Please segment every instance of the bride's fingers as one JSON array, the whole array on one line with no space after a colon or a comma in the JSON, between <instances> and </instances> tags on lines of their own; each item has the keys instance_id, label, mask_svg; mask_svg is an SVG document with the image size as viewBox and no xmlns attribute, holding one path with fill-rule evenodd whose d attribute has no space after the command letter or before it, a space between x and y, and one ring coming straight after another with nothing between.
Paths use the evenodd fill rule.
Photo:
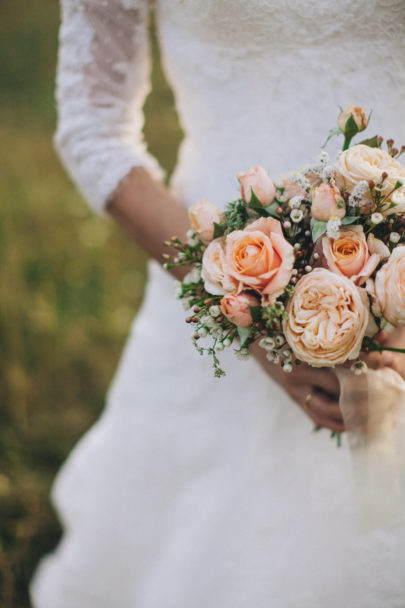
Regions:
<instances>
[{"instance_id":1,"label":"bride's fingers","mask_svg":"<svg viewBox=\"0 0 405 608\"><path fill-rule=\"evenodd\" d=\"M364 362L366 362L367 366L371 369L378 369L384 366L384 360L380 352L371 352L361 357Z\"/></svg>"},{"instance_id":2,"label":"bride's fingers","mask_svg":"<svg viewBox=\"0 0 405 608\"><path fill-rule=\"evenodd\" d=\"M319 388L323 392L336 398L339 394L339 383L336 375L333 371L325 369L313 368L305 366L306 367L299 368L297 380L301 380L305 383Z\"/></svg>"},{"instance_id":3,"label":"bride's fingers","mask_svg":"<svg viewBox=\"0 0 405 608\"><path fill-rule=\"evenodd\" d=\"M377 352L373 352L366 355L361 359L366 362L368 367L372 369L378 369L387 366L392 367L395 363L395 358L392 352L385 351L381 353Z\"/></svg>"},{"instance_id":4,"label":"bride's fingers","mask_svg":"<svg viewBox=\"0 0 405 608\"><path fill-rule=\"evenodd\" d=\"M316 388L309 385L295 385L290 390L290 394L307 415L314 422L315 426L324 427L339 432L344 432L344 425L341 412L337 402L318 392Z\"/></svg>"},{"instance_id":5,"label":"bride's fingers","mask_svg":"<svg viewBox=\"0 0 405 608\"><path fill-rule=\"evenodd\" d=\"M344 425L343 418L338 402L330 399L326 396L319 393L315 389L307 400L306 405L319 419L326 420L330 423Z\"/></svg>"},{"instance_id":6,"label":"bride's fingers","mask_svg":"<svg viewBox=\"0 0 405 608\"><path fill-rule=\"evenodd\" d=\"M342 433L345 432L345 428L344 424L336 421L325 419L324 419L320 417L314 420L316 427L321 428L325 428L338 433Z\"/></svg>"}]
</instances>

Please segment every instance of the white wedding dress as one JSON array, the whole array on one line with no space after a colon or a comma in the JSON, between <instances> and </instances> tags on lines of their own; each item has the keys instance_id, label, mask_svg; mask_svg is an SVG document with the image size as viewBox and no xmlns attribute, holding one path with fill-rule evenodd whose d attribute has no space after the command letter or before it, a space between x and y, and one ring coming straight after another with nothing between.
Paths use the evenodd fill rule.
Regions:
<instances>
[{"instance_id":1,"label":"white wedding dress","mask_svg":"<svg viewBox=\"0 0 405 608\"><path fill-rule=\"evenodd\" d=\"M402 528L385 528L362 534L356 519L348 448L337 449L327 431L313 434L311 422L253 360L241 362L230 352L222 356L227 377L214 380L210 361L194 353L181 304L175 299L172 279L153 262L144 303L134 324L102 417L73 451L57 479L52 495L66 532L55 553L42 561L31 588L35 608L342 608L405 608L405 536ZM237 197L236 171L261 163L275 178L281 173L315 159L328 130L335 124L338 106L356 102L374 110L370 131L405 142L405 0L156 0L156 16L164 64L186 135L171 190L188 206L205 197L219 206ZM148 0L63 0L58 86L59 124L56 140L64 163L88 201L100 211L117 185L133 166L145 166L158 176L161 172L142 144L142 106L149 87L147 23Z\"/></svg>"}]
</instances>

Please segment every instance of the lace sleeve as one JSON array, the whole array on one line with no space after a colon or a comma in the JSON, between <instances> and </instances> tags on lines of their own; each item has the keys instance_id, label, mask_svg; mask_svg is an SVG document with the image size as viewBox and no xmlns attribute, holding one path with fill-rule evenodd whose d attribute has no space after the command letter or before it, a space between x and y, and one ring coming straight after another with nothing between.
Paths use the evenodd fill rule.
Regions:
<instances>
[{"instance_id":1,"label":"lace sleeve","mask_svg":"<svg viewBox=\"0 0 405 608\"><path fill-rule=\"evenodd\" d=\"M148 0L62 0L62 19L57 79L58 126L55 136L55 144L64 165L79 189L92 207L100 213L120 181L133 167L141 166L150 170L156 177L161 178L163 174L155 159L146 152L142 136L143 118L142 107L150 87L150 64L148 30Z\"/></svg>"}]
</instances>

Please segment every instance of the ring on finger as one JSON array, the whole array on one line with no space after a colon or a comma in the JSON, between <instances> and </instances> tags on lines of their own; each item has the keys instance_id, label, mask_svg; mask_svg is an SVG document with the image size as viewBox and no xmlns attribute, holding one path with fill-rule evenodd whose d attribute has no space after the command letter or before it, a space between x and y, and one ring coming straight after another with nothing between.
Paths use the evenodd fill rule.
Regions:
<instances>
[{"instance_id":1,"label":"ring on finger","mask_svg":"<svg viewBox=\"0 0 405 608\"><path fill-rule=\"evenodd\" d=\"M306 409L311 409L311 404L310 406L312 395L311 393L308 393L305 398L304 403L304 407L308 408Z\"/></svg>"}]
</instances>

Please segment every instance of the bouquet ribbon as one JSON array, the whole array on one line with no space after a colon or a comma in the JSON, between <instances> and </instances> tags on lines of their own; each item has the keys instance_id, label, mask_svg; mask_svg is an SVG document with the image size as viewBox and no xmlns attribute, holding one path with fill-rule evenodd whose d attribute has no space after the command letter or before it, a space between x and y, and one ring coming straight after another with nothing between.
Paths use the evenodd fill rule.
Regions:
<instances>
[{"instance_id":1,"label":"bouquet ribbon","mask_svg":"<svg viewBox=\"0 0 405 608\"><path fill-rule=\"evenodd\" d=\"M351 453L357 506L361 527L366 531L383 526L403 525L405 521L404 503L405 471L405 382L401 376L391 368L386 367L381 369L369 370L357 376L351 370L342 368L334 370L340 383L340 405L347 432L348 442Z\"/></svg>"}]
</instances>

